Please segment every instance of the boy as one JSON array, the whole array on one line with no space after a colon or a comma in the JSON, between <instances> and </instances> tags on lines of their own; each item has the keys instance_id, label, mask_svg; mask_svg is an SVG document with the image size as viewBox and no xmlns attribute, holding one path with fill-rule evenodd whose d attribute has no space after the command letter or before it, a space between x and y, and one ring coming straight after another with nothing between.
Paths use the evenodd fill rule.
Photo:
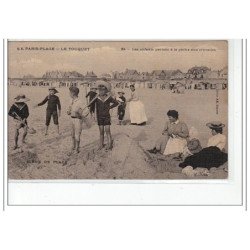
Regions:
<instances>
[{"instance_id":1,"label":"boy","mask_svg":"<svg viewBox=\"0 0 250 250\"><path fill-rule=\"evenodd\" d=\"M112 140L110 128L111 123L111 119L109 111L113 108L117 106L119 104L109 93L111 89L111 87L109 83L104 81L99 81L98 84L99 96L92 102L96 104L97 122L99 127L100 137L100 144L98 150L101 150L104 146L104 131L106 132L108 144L107 142L106 150L111 150L112 148Z\"/></svg>"},{"instance_id":2,"label":"boy","mask_svg":"<svg viewBox=\"0 0 250 250\"><path fill-rule=\"evenodd\" d=\"M92 103L90 102L96 97L97 93L96 94L97 88L95 87L91 87L89 92L87 93L86 98L90 97L89 98L88 103L91 103L90 105L89 108L90 113L92 118L94 118L95 108L95 103Z\"/></svg>"},{"instance_id":3,"label":"boy","mask_svg":"<svg viewBox=\"0 0 250 250\"><path fill-rule=\"evenodd\" d=\"M124 96L125 93L123 91L119 91L118 93L119 97L117 99L118 103L119 101L118 110L118 117L119 121L118 125L122 125L123 120L125 115L126 103L126 98Z\"/></svg>"},{"instance_id":4,"label":"boy","mask_svg":"<svg viewBox=\"0 0 250 250\"><path fill-rule=\"evenodd\" d=\"M82 121L83 115L82 117L83 109L83 104L81 100L80 100L78 96L79 94L79 88L73 86L69 88L70 94L71 99L72 97L72 102L67 112L67 114L71 116L71 121L72 127L71 131L72 141L72 150L70 154L75 153L73 152L79 153L80 142L80 138L82 130Z\"/></svg>"},{"instance_id":5,"label":"boy","mask_svg":"<svg viewBox=\"0 0 250 250\"><path fill-rule=\"evenodd\" d=\"M58 115L60 118L61 112L61 106L59 97L55 94L59 92L53 87L52 87L50 88L49 89L49 95L45 97L45 99L41 102L38 104L34 106L36 107L41 106L48 102L47 108L46 111L46 121L45 136L48 135L48 130L50 123L51 117L53 117L54 124L56 125L58 136L59 134L59 128Z\"/></svg>"},{"instance_id":6,"label":"boy","mask_svg":"<svg viewBox=\"0 0 250 250\"><path fill-rule=\"evenodd\" d=\"M24 131L22 139L22 143L25 143L25 139L27 135L28 128L27 119L29 116L29 112L28 105L25 103L30 100L24 95L18 95L15 99L14 98L15 102L11 107L8 113L9 116L13 117L16 123L15 130L14 145L13 150L16 150L18 147L18 143L19 131L22 127Z\"/></svg>"}]
</instances>

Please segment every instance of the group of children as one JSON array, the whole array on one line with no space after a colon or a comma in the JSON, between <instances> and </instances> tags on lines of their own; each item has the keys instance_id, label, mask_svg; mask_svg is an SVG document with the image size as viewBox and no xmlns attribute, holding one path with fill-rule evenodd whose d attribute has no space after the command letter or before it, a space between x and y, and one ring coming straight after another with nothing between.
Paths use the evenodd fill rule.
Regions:
<instances>
[{"instance_id":1,"label":"group of children","mask_svg":"<svg viewBox=\"0 0 250 250\"><path fill-rule=\"evenodd\" d=\"M116 99L118 101L119 105L118 104L117 114L119 122L118 125L122 125L124 119L126 107L126 101L125 94L123 91L119 91L117 92L118 96ZM96 105L95 101L93 101L97 95L97 92L98 88L94 86L92 86L86 96L87 99L88 97L89 108L89 112L90 110L91 117L95 119L95 115Z\"/></svg>"},{"instance_id":2,"label":"group of children","mask_svg":"<svg viewBox=\"0 0 250 250\"><path fill-rule=\"evenodd\" d=\"M69 88L70 96L72 101L66 113L71 117L71 125L72 148L71 153L75 152L78 153L80 145L80 137L82 129L82 124L88 113L83 111L88 108L92 118L96 119L99 128L100 136L100 140L99 149L104 148L104 133L106 133L107 139L107 144L105 148L107 150L112 150L112 139L110 129L111 121L110 110L118 105L118 113L119 125L122 125L125 114L126 104L126 99L124 96L124 92L120 91L118 93L118 97L114 98L110 93L111 87L109 83L105 81L97 81L97 87L92 87L90 91L86 96L89 100L87 106L84 106L83 101L79 97L79 88L73 86ZM18 143L19 131L22 127L24 131L22 139L22 143L25 143L25 139L28 131L28 126L27 119L29 116L29 109L27 103L30 100L24 95L19 95L14 98L14 103L11 107L8 114L15 119L15 131L14 150L18 148ZM34 106L34 108L41 106L47 103L45 127L45 135L47 135L50 122L52 117L58 133L59 135L59 118L61 114L61 105L59 97L55 94L59 92L52 86L49 90L49 95L45 97L43 101Z\"/></svg>"}]
</instances>

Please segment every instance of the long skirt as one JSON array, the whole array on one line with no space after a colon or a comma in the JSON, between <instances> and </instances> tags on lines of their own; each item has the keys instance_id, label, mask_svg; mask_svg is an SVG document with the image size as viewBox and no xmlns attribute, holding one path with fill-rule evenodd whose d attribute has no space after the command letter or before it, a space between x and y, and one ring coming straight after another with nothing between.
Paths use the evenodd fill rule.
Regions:
<instances>
[{"instance_id":1,"label":"long skirt","mask_svg":"<svg viewBox=\"0 0 250 250\"><path fill-rule=\"evenodd\" d=\"M186 139L179 138L175 138L169 137L164 153L164 155L169 155L179 153L183 153L184 151L185 146L186 148L187 143Z\"/></svg>"},{"instance_id":2,"label":"long skirt","mask_svg":"<svg viewBox=\"0 0 250 250\"><path fill-rule=\"evenodd\" d=\"M139 100L137 101L132 101L131 100L129 109L130 111L130 117L131 123L136 124L141 124L148 121L147 120L147 119L145 111L144 104Z\"/></svg>"},{"instance_id":3,"label":"long skirt","mask_svg":"<svg viewBox=\"0 0 250 250\"><path fill-rule=\"evenodd\" d=\"M228 156L227 154L223 152L218 148L214 146L213 146L202 149L200 152L190 156L185 159L183 163L179 163L181 164L179 166L183 168L187 166L191 166L194 168L200 167L201 168L207 168L209 169L213 167L218 167L226 162L227 162Z\"/></svg>"}]
</instances>

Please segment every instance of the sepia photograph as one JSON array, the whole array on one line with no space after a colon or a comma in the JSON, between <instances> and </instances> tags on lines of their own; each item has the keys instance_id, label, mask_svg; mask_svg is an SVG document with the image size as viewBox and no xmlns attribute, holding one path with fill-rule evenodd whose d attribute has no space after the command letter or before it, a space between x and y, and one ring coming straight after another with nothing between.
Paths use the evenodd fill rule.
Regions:
<instances>
[{"instance_id":1,"label":"sepia photograph","mask_svg":"<svg viewBox=\"0 0 250 250\"><path fill-rule=\"evenodd\" d=\"M228 42L224 40L164 41L17 41L9 40L8 46L8 179L13 180L52 180L57 179L68 180L73 179L132 180L227 179L229 170L228 165Z\"/></svg>"}]
</instances>

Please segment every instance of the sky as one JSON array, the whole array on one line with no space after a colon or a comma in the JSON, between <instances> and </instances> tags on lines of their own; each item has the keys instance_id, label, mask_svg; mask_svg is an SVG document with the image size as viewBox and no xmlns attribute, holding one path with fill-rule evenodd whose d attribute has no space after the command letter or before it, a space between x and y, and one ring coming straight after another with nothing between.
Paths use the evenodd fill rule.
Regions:
<instances>
[{"instance_id":1,"label":"sky","mask_svg":"<svg viewBox=\"0 0 250 250\"><path fill-rule=\"evenodd\" d=\"M85 75L87 71L93 71L98 75L115 71L123 72L126 68L135 69L140 72L151 72L155 70L179 69L184 72L194 66L206 66L214 70L219 70L228 65L228 45L226 41L156 41L136 41L116 42L104 41L95 42L77 41L19 41L9 41L8 46L8 66L9 77L22 77L30 74L36 77L40 77L47 71L57 70L68 71L76 71ZM38 47L38 50L33 49Z\"/></svg>"}]
</instances>

